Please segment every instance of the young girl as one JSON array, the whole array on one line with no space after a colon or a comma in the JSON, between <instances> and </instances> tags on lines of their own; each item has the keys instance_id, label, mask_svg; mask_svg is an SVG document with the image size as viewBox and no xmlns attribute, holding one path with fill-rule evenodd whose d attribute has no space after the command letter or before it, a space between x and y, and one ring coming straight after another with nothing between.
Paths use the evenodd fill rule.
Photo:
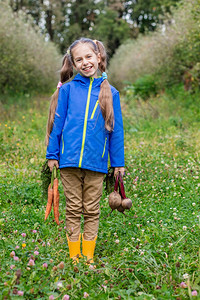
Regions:
<instances>
[{"instance_id":1,"label":"young girl","mask_svg":"<svg viewBox=\"0 0 200 300\"><path fill-rule=\"evenodd\" d=\"M106 53L103 44L99 41L89 39L85 38L81 38L73 43L69 48L63 60L63 65L60 74L61 81L59 83L55 92L52 97L49 114L46 137L48 166L52 172L53 166L60 168L61 178L66 198L66 216L67 238L69 248L70 258L77 260L81 256L80 245L81 234L80 233L81 216L83 213L84 219L84 231L82 237L82 254L93 263L93 257L98 230L99 220L99 203L102 193L103 177L107 173L108 157L109 152L111 167L115 168L115 176L119 171L124 174L124 153L123 126L119 95L118 91L108 83L106 72ZM73 67L78 73L74 79L66 83L73 75ZM99 78L97 75L99 70L103 74Z\"/></svg>"}]
</instances>

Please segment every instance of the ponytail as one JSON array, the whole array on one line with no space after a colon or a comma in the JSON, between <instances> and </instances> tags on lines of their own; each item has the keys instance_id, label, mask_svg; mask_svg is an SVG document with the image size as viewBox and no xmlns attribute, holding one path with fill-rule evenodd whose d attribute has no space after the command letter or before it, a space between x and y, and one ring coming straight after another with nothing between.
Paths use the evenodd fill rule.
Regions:
<instances>
[{"instance_id":1,"label":"ponytail","mask_svg":"<svg viewBox=\"0 0 200 300\"><path fill-rule=\"evenodd\" d=\"M113 99L111 90L110 85L106 77L101 84L100 88L99 99L99 103L103 117L105 121L105 127L108 131L112 131L114 126L114 118L113 103ZM107 57L104 45L103 45L100 41L96 40L94 41L97 47L100 54L101 60L99 64L99 69L103 74L106 70L107 62Z\"/></svg>"},{"instance_id":2,"label":"ponytail","mask_svg":"<svg viewBox=\"0 0 200 300\"><path fill-rule=\"evenodd\" d=\"M56 108L57 106L59 90L59 85L58 85L56 90L52 96L51 95L51 100L49 109L48 122L47 120L46 132L45 143L47 147L49 143L50 132L51 133L53 126ZM61 84L65 82L70 79L73 75L73 68L71 60L71 57L69 53L68 53L63 57L62 67L60 71L60 82Z\"/></svg>"}]
</instances>

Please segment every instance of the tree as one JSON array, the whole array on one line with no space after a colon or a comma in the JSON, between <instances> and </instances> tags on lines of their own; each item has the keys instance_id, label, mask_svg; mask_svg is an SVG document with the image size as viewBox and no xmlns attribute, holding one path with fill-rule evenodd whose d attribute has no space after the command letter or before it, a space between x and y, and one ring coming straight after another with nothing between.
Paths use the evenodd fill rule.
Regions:
<instances>
[{"instance_id":1,"label":"tree","mask_svg":"<svg viewBox=\"0 0 200 300\"><path fill-rule=\"evenodd\" d=\"M159 23L162 23L162 15L166 12L170 12L170 6L175 4L181 0L131 0L127 1L119 0L48 0L10 0L10 5L15 12L21 10L25 11L27 15L31 15L34 23L38 25L41 31L49 39L58 45L62 53L65 52L67 47L76 39L83 36L101 40L106 44L111 57L119 45L129 38L136 38L139 32L143 33L147 30L153 31Z\"/></svg>"},{"instance_id":2,"label":"tree","mask_svg":"<svg viewBox=\"0 0 200 300\"><path fill-rule=\"evenodd\" d=\"M93 33L94 38L101 40L105 45L108 50L108 53L110 57L114 54L115 50L119 47L121 43L123 43L126 39L130 38L131 32L130 26L129 25L126 21L121 18L119 18L117 12L108 8L98 16L95 23L94 29L92 35Z\"/></svg>"},{"instance_id":3,"label":"tree","mask_svg":"<svg viewBox=\"0 0 200 300\"><path fill-rule=\"evenodd\" d=\"M171 11L171 7L176 5L181 0L130 0L132 1L125 2L125 13L129 22L132 22L137 27L138 27L140 32L143 33L147 30L148 31L154 31L156 28L158 24L162 23L163 17L164 14L168 12L169 14Z\"/></svg>"},{"instance_id":4,"label":"tree","mask_svg":"<svg viewBox=\"0 0 200 300\"><path fill-rule=\"evenodd\" d=\"M57 33L61 35L61 42L60 44L62 52L76 39L83 36L86 37L90 37L94 36L92 31L96 20L96 16L97 12L99 9L99 4L94 2L93 0L77 0L75 1L69 1L65 10L64 17L65 15L65 25L59 33Z\"/></svg>"},{"instance_id":5,"label":"tree","mask_svg":"<svg viewBox=\"0 0 200 300\"><path fill-rule=\"evenodd\" d=\"M63 0L62 1L56 0L50 0L46 1L42 0L10 0L10 6L12 7L13 11L17 12L21 10L25 11L26 14L31 16L33 19L35 24L39 26L42 33L46 34L51 41L54 41L54 33L57 28L57 25L61 23L61 21L64 21L64 16L63 14L65 6L67 1Z\"/></svg>"}]
</instances>

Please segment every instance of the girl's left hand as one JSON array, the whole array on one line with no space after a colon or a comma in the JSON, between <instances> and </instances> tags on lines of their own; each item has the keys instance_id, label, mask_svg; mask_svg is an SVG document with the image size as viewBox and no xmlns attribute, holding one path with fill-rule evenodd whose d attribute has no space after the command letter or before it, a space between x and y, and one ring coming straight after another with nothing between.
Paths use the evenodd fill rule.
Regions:
<instances>
[{"instance_id":1,"label":"girl's left hand","mask_svg":"<svg viewBox=\"0 0 200 300\"><path fill-rule=\"evenodd\" d=\"M124 176L125 170L125 168L123 167L115 167L114 172L114 177L116 177L119 172L120 172L122 176Z\"/></svg>"}]
</instances>

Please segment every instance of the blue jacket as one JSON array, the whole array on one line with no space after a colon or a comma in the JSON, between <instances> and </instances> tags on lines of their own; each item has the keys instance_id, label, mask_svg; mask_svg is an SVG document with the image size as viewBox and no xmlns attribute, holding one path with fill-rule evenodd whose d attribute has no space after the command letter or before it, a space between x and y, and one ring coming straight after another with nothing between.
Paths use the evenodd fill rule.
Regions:
<instances>
[{"instance_id":1,"label":"blue jacket","mask_svg":"<svg viewBox=\"0 0 200 300\"><path fill-rule=\"evenodd\" d=\"M90 78L84 77L79 74L70 82L66 83L60 88L57 106L54 121L54 125L49 140L49 144L47 148L46 158L59 160L59 168L72 167L76 167L106 173L108 168L108 152L109 154L111 167L120 167L124 166L124 143L123 124L120 103L119 93L115 88L111 86L113 98L114 118L115 122L114 129L110 134L105 128L105 125L98 101L98 97L100 90L100 86L104 78Z\"/></svg>"}]
</instances>

